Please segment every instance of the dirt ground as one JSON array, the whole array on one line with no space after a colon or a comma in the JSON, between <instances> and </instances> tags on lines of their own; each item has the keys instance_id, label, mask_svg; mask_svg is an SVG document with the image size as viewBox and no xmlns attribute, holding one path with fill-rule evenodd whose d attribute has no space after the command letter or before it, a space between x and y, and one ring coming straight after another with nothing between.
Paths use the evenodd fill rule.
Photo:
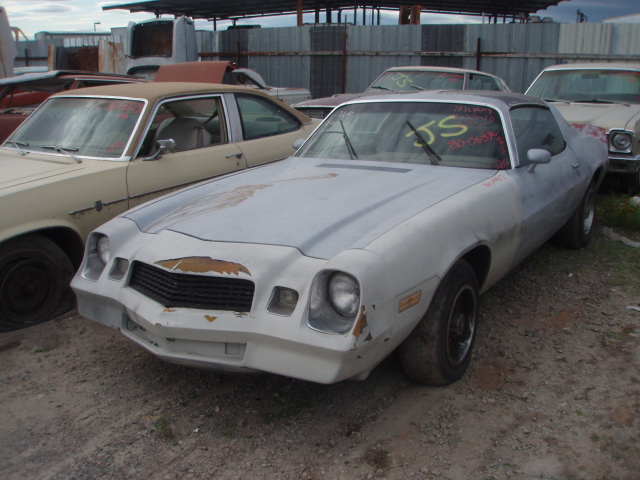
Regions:
<instances>
[{"instance_id":1,"label":"dirt ground","mask_svg":"<svg viewBox=\"0 0 640 480\"><path fill-rule=\"evenodd\" d=\"M461 381L442 389L411 384L392 355L364 381L323 386L271 375L228 376L166 364L125 339L117 331L98 325L72 312L51 322L0 336L0 478L5 479L428 479L640 479L640 278L621 275L619 249L627 249L624 258L640 261L633 248L605 237L599 231L589 248L575 253L547 245L482 297L480 328L471 369Z\"/></svg>"}]
</instances>

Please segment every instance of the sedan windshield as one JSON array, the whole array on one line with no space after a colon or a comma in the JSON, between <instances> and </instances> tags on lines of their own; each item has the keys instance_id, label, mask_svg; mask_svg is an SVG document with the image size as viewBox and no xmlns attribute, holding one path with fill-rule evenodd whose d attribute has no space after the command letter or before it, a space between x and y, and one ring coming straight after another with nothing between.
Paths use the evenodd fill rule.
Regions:
<instances>
[{"instance_id":1,"label":"sedan windshield","mask_svg":"<svg viewBox=\"0 0 640 480\"><path fill-rule=\"evenodd\" d=\"M374 82L366 91L386 90L395 91L411 91L445 89L454 89L458 90L463 89L464 83L464 75L460 73L452 72L422 71L391 71L385 73Z\"/></svg>"},{"instance_id":2,"label":"sedan windshield","mask_svg":"<svg viewBox=\"0 0 640 480\"><path fill-rule=\"evenodd\" d=\"M36 112L7 140L6 145L19 145L24 151L41 151L48 152L55 151L62 154L72 152L74 156L117 158L123 156L144 106L142 101L103 98L61 97L50 99Z\"/></svg>"},{"instance_id":3,"label":"sedan windshield","mask_svg":"<svg viewBox=\"0 0 640 480\"><path fill-rule=\"evenodd\" d=\"M544 72L531 86L527 94L550 101L584 102L601 103L617 103L640 104L640 71L620 70L585 69L583 70L561 70Z\"/></svg>"},{"instance_id":4,"label":"sedan windshield","mask_svg":"<svg viewBox=\"0 0 640 480\"><path fill-rule=\"evenodd\" d=\"M470 168L499 169L510 168L509 154L500 115L494 109L484 106L453 103L418 102L371 102L338 107L314 133L305 145L295 156L320 158L427 164Z\"/></svg>"}]
</instances>

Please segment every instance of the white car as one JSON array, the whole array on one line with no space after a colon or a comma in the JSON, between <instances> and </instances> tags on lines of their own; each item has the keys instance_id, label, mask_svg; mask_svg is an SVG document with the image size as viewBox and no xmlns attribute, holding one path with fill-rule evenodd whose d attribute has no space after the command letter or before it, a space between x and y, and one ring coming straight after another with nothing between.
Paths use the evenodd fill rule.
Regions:
<instances>
[{"instance_id":1,"label":"white car","mask_svg":"<svg viewBox=\"0 0 640 480\"><path fill-rule=\"evenodd\" d=\"M567 247L581 248L589 242L595 214L595 192L606 170L607 154L600 141L582 135L541 100L516 94L496 92L484 94L461 92L429 92L364 99L341 105L324 121L291 159L213 180L143 205L106 223L90 235L83 262L72 283L82 315L111 327L166 361L233 372L263 371L321 383L363 378L398 346L403 367L412 380L437 386L460 379L468 367L478 324L479 296L554 234Z\"/></svg>"},{"instance_id":2,"label":"white car","mask_svg":"<svg viewBox=\"0 0 640 480\"><path fill-rule=\"evenodd\" d=\"M623 187L634 191L640 189L640 63L587 63L558 65L547 68L533 81L526 94L541 98L554 105L567 120L579 129L603 141L608 146L610 163L609 172L620 179Z\"/></svg>"},{"instance_id":3,"label":"white car","mask_svg":"<svg viewBox=\"0 0 640 480\"><path fill-rule=\"evenodd\" d=\"M385 93L402 93L429 90L468 90L511 91L504 80L497 76L483 72L467 69L447 67L419 66L402 66L386 69L364 92L358 93L336 94L332 96L297 102L290 102L295 108L312 118L324 118L337 106L348 101L370 96L377 96Z\"/></svg>"}]
</instances>

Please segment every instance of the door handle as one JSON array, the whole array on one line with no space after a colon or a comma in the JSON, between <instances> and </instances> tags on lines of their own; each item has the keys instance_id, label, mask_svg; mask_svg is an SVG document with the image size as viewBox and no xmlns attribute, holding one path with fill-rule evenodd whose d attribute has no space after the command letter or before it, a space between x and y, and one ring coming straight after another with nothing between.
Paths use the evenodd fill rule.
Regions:
<instances>
[{"instance_id":1,"label":"door handle","mask_svg":"<svg viewBox=\"0 0 640 480\"><path fill-rule=\"evenodd\" d=\"M230 158L235 157L239 159L244 155L242 152L240 152L238 153L226 155L225 159L226 158Z\"/></svg>"}]
</instances>

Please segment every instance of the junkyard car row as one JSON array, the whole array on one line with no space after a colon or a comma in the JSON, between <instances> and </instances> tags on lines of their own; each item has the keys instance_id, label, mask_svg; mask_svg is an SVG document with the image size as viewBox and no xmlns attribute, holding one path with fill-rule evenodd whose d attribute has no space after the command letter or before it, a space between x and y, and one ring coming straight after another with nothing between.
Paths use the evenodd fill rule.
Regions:
<instances>
[{"instance_id":1,"label":"junkyard car row","mask_svg":"<svg viewBox=\"0 0 640 480\"><path fill-rule=\"evenodd\" d=\"M145 201L200 180L284 158L292 154L294 141L309 135L314 127L312 120L269 95L242 87L206 84L169 83L142 83L77 90L54 95L15 132L8 139L0 150L0 192L3 211L0 223L0 331L40 322L69 309L74 298L68 284L82 257L84 241L91 230L118 214Z\"/></svg>"},{"instance_id":2,"label":"junkyard car row","mask_svg":"<svg viewBox=\"0 0 640 480\"><path fill-rule=\"evenodd\" d=\"M438 386L460 379L469 365L477 328L479 295L554 234L567 247L580 248L588 243L593 226L596 190L606 171L606 151L600 140L582 135L541 100L511 93L450 91L410 94L357 100L336 108L291 159L202 183L131 210L96 229L88 239L84 261L73 280L80 314L120 330L122 334L167 361L228 371L264 371L322 383L363 378L397 347L406 373L415 381Z\"/></svg>"},{"instance_id":3,"label":"junkyard car row","mask_svg":"<svg viewBox=\"0 0 640 480\"><path fill-rule=\"evenodd\" d=\"M2 202L8 207L0 220L0 331L31 325L60 314L73 305L72 285L81 315L117 329L156 356L171 362L233 372L264 371L322 383L363 378L395 349L409 378L437 386L460 379L469 365L477 329L479 296L552 236L569 249L587 245L595 220L595 194L610 164L638 164L634 117L618 130L584 129L589 136L572 127L555 107L535 97L511 93L502 79L476 71L425 67L387 69L364 94L319 99L320 115L298 103L297 110L251 87L163 81L88 89L52 95L0 148ZM320 126L303 112L322 117L333 110ZM538 97L550 97L531 87Z\"/></svg>"}]
</instances>

